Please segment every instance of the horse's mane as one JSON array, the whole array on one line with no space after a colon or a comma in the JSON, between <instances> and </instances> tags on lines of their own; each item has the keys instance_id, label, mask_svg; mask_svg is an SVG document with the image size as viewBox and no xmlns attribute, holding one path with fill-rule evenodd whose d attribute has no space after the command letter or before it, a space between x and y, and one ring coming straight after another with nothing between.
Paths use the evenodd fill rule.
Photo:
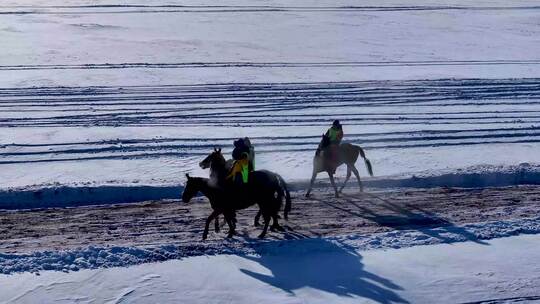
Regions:
<instances>
[{"instance_id":1,"label":"horse's mane","mask_svg":"<svg viewBox=\"0 0 540 304\"><path fill-rule=\"evenodd\" d=\"M216 174L217 181L220 182L224 181L228 173L228 170L226 165L226 161L221 152L213 152L215 153L211 163L210 168L211 175Z\"/></svg>"},{"instance_id":2,"label":"horse's mane","mask_svg":"<svg viewBox=\"0 0 540 304\"><path fill-rule=\"evenodd\" d=\"M323 134L323 135L316 151L315 155L317 156L329 146L330 146L330 143L329 136L328 136L325 134Z\"/></svg>"},{"instance_id":3,"label":"horse's mane","mask_svg":"<svg viewBox=\"0 0 540 304\"><path fill-rule=\"evenodd\" d=\"M211 163L211 168L217 169L220 168L225 167L226 161L222 154L219 152L213 152L215 153Z\"/></svg>"},{"instance_id":4,"label":"horse's mane","mask_svg":"<svg viewBox=\"0 0 540 304\"><path fill-rule=\"evenodd\" d=\"M205 182L209 180L209 178L201 177L190 177L190 179L195 180L198 182Z\"/></svg>"}]
</instances>

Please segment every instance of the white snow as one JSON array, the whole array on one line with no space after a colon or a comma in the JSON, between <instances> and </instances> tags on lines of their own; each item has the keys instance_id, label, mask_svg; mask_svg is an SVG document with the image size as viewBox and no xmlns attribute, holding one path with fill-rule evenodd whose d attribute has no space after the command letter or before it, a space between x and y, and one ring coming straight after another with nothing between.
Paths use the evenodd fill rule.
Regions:
<instances>
[{"instance_id":1,"label":"white snow","mask_svg":"<svg viewBox=\"0 0 540 304\"><path fill-rule=\"evenodd\" d=\"M538 151L539 48L539 11L536 1L424 1L420 2L380 1L294 1L226 1L215 7L208 1L165 1L129 2L89 1L9 1L1 3L0 30L4 46L0 65L0 188L25 190L61 186L70 187L115 185L122 188L131 185L179 187L185 172L207 175L196 165L213 146L222 146L228 154L234 138L247 135L255 139L258 167L275 170L291 181L305 181L310 175L312 154L321 135L334 117L343 120L347 140L364 146L378 177L456 170L478 165L511 166L523 163L540 164Z\"/></svg>"},{"instance_id":2,"label":"white snow","mask_svg":"<svg viewBox=\"0 0 540 304\"><path fill-rule=\"evenodd\" d=\"M482 187L540 183L540 38L540 6L537 0L432 1L274 0L247 1L169 0L128 1L100 0L4 0L0 5L0 209L9 209L115 203L179 197L185 173L208 175L197 164L217 145L229 155L234 138L251 136L257 151L257 167L274 170L284 176L294 189L302 189L310 175L312 157L320 137L334 118L344 122L346 140L363 146L377 176L366 180L366 187ZM289 241L241 241L179 242L146 246L88 247L68 250L31 252L24 254L0 254L0 302L11 303L298 303L491 303L540 301L540 218L534 217L416 229L368 235L349 235ZM367 175L359 160L361 175Z\"/></svg>"},{"instance_id":3,"label":"white snow","mask_svg":"<svg viewBox=\"0 0 540 304\"><path fill-rule=\"evenodd\" d=\"M12 303L30 303L38 299L43 302L68 303L78 302L119 303L291 303L457 303L486 301L490 303L515 302L532 302L540 300L538 285L540 269L540 235L523 235L477 243L469 242L384 250L360 251L337 242L324 239L315 239L299 246L289 243L283 245L269 244L273 250L257 255L225 255L192 257L160 263L153 263L125 268L86 270L68 273L44 271L38 276L28 273L9 275L0 275L0 301Z\"/></svg>"}]
</instances>

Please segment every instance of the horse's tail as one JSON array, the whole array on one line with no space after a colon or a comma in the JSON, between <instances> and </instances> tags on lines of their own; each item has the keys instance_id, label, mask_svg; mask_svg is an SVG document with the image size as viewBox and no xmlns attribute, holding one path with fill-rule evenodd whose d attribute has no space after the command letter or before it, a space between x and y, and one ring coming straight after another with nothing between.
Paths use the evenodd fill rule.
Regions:
<instances>
[{"instance_id":1,"label":"horse's tail","mask_svg":"<svg viewBox=\"0 0 540 304\"><path fill-rule=\"evenodd\" d=\"M360 155L364 160L364 162L366 166L368 172L370 176L373 176L373 171L371 163L368 158L366 158L364 150L360 147L355 145L355 147L359 153Z\"/></svg>"},{"instance_id":2,"label":"horse's tail","mask_svg":"<svg viewBox=\"0 0 540 304\"><path fill-rule=\"evenodd\" d=\"M287 187L287 185L283 178L278 174L276 174L277 177L280 185L281 193L281 197L279 197L280 201L283 196L283 191L284 193L286 202L284 210L284 218L288 220L288 215L291 210L292 206L291 205L291 200L290 193Z\"/></svg>"}]
</instances>

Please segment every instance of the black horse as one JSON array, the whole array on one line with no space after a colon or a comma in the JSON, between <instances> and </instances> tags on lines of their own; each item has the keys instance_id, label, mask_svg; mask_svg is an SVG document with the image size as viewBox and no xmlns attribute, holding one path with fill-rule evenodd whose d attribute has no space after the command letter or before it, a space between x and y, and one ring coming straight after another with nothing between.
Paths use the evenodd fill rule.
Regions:
<instances>
[{"instance_id":1,"label":"black horse","mask_svg":"<svg viewBox=\"0 0 540 304\"><path fill-rule=\"evenodd\" d=\"M350 178L352 173L354 173L357 179L360 191L363 191L363 188L359 173L355 165L356 162L359 156L363 157L368 173L373 177L373 171L371 163L366 157L363 149L359 146L348 143L344 143L339 145L336 152L337 154L334 160L329 157L328 156L330 145L330 137L323 133L321 141L316 151L313 161L313 170L310 184L305 196L309 197L314 182L318 173L326 171L329 176L331 184L335 191L335 196L338 197L340 192L341 192ZM337 168L343 164L347 164L347 176L339 192L335 184L333 176Z\"/></svg>"},{"instance_id":2,"label":"black horse","mask_svg":"<svg viewBox=\"0 0 540 304\"><path fill-rule=\"evenodd\" d=\"M202 192L209 200L213 211L207 219L204 232L203 233L203 241L207 238L210 222L220 214L224 214L227 223L229 227L229 233L228 237L232 237L234 233L234 211L229 208L222 208L226 203L222 201L225 199L225 194L223 190L212 185L209 181L209 179L197 177L191 177L186 173L187 180L182 196L182 200L186 203L190 201L198 192ZM220 231L216 221L216 232Z\"/></svg>"},{"instance_id":3,"label":"black horse","mask_svg":"<svg viewBox=\"0 0 540 304\"><path fill-rule=\"evenodd\" d=\"M182 201L189 202L199 191L209 199L213 211L206 220L205 229L203 233L203 239L207 238L210 222L222 213L229 227L228 237L232 237L235 233L235 222L234 218L236 210L244 209L254 204L258 204L264 220L263 232L258 237L263 238L266 234L269 227L270 219L273 218L273 224L270 230L283 230L278 222L278 211L280 210L283 196L280 184L275 182L275 178L263 171L255 171L250 173L249 179L250 179L249 187L240 190L233 187L222 187L217 185L207 178L191 177L186 173L187 181L184 191L182 195Z\"/></svg>"},{"instance_id":4,"label":"black horse","mask_svg":"<svg viewBox=\"0 0 540 304\"><path fill-rule=\"evenodd\" d=\"M221 152L221 149L214 148L214 151L207 156L204 160L199 163L199 166L203 169L210 169L210 179L214 184L225 187L230 185L226 178L231 169L233 164L233 160L226 161ZM284 218L288 220L288 214L291 210L291 197L286 183L280 175L267 170L261 170L257 172L262 172L270 176L267 177L275 183L280 185L278 195L285 196L286 202L284 210ZM254 220L254 225L258 227L260 217L262 213L260 209ZM216 227L220 225L216 222ZM219 219L216 216L216 221Z\"/></svg>"}]
</instances>

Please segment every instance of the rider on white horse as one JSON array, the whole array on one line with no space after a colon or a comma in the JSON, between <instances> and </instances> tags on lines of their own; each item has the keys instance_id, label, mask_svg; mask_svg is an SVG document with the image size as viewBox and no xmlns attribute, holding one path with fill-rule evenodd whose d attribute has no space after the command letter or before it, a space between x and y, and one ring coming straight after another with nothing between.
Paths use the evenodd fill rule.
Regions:
<instances>
[{"instance_id":1,"label":"rider on white horse","mask_svg":"<svg viewBox=\"0 0 540 304\"><path fill-rule=\"evenodd\" d=\"M326 133L326 134L330 139L331 144L338 145L340 144L343 137L343 130L342 126L339 121L340 120L334 120L332 127L330 127Z\"/></svg>"},{"instance_id":2,"label":"rider on white horse","mask_svg":"<svg viewBox=\"0 0 540 304\"><path fill-rule=\"evenodd\" d=\"M337 163L338 155L338 149L340 144L343 137L343 130L342 126L338 120L334 120L332 126L327 130L326 135L330 141L330 145L326 149L327 155L324 155L333 163Z\"/></svg>"}]
</instances>

